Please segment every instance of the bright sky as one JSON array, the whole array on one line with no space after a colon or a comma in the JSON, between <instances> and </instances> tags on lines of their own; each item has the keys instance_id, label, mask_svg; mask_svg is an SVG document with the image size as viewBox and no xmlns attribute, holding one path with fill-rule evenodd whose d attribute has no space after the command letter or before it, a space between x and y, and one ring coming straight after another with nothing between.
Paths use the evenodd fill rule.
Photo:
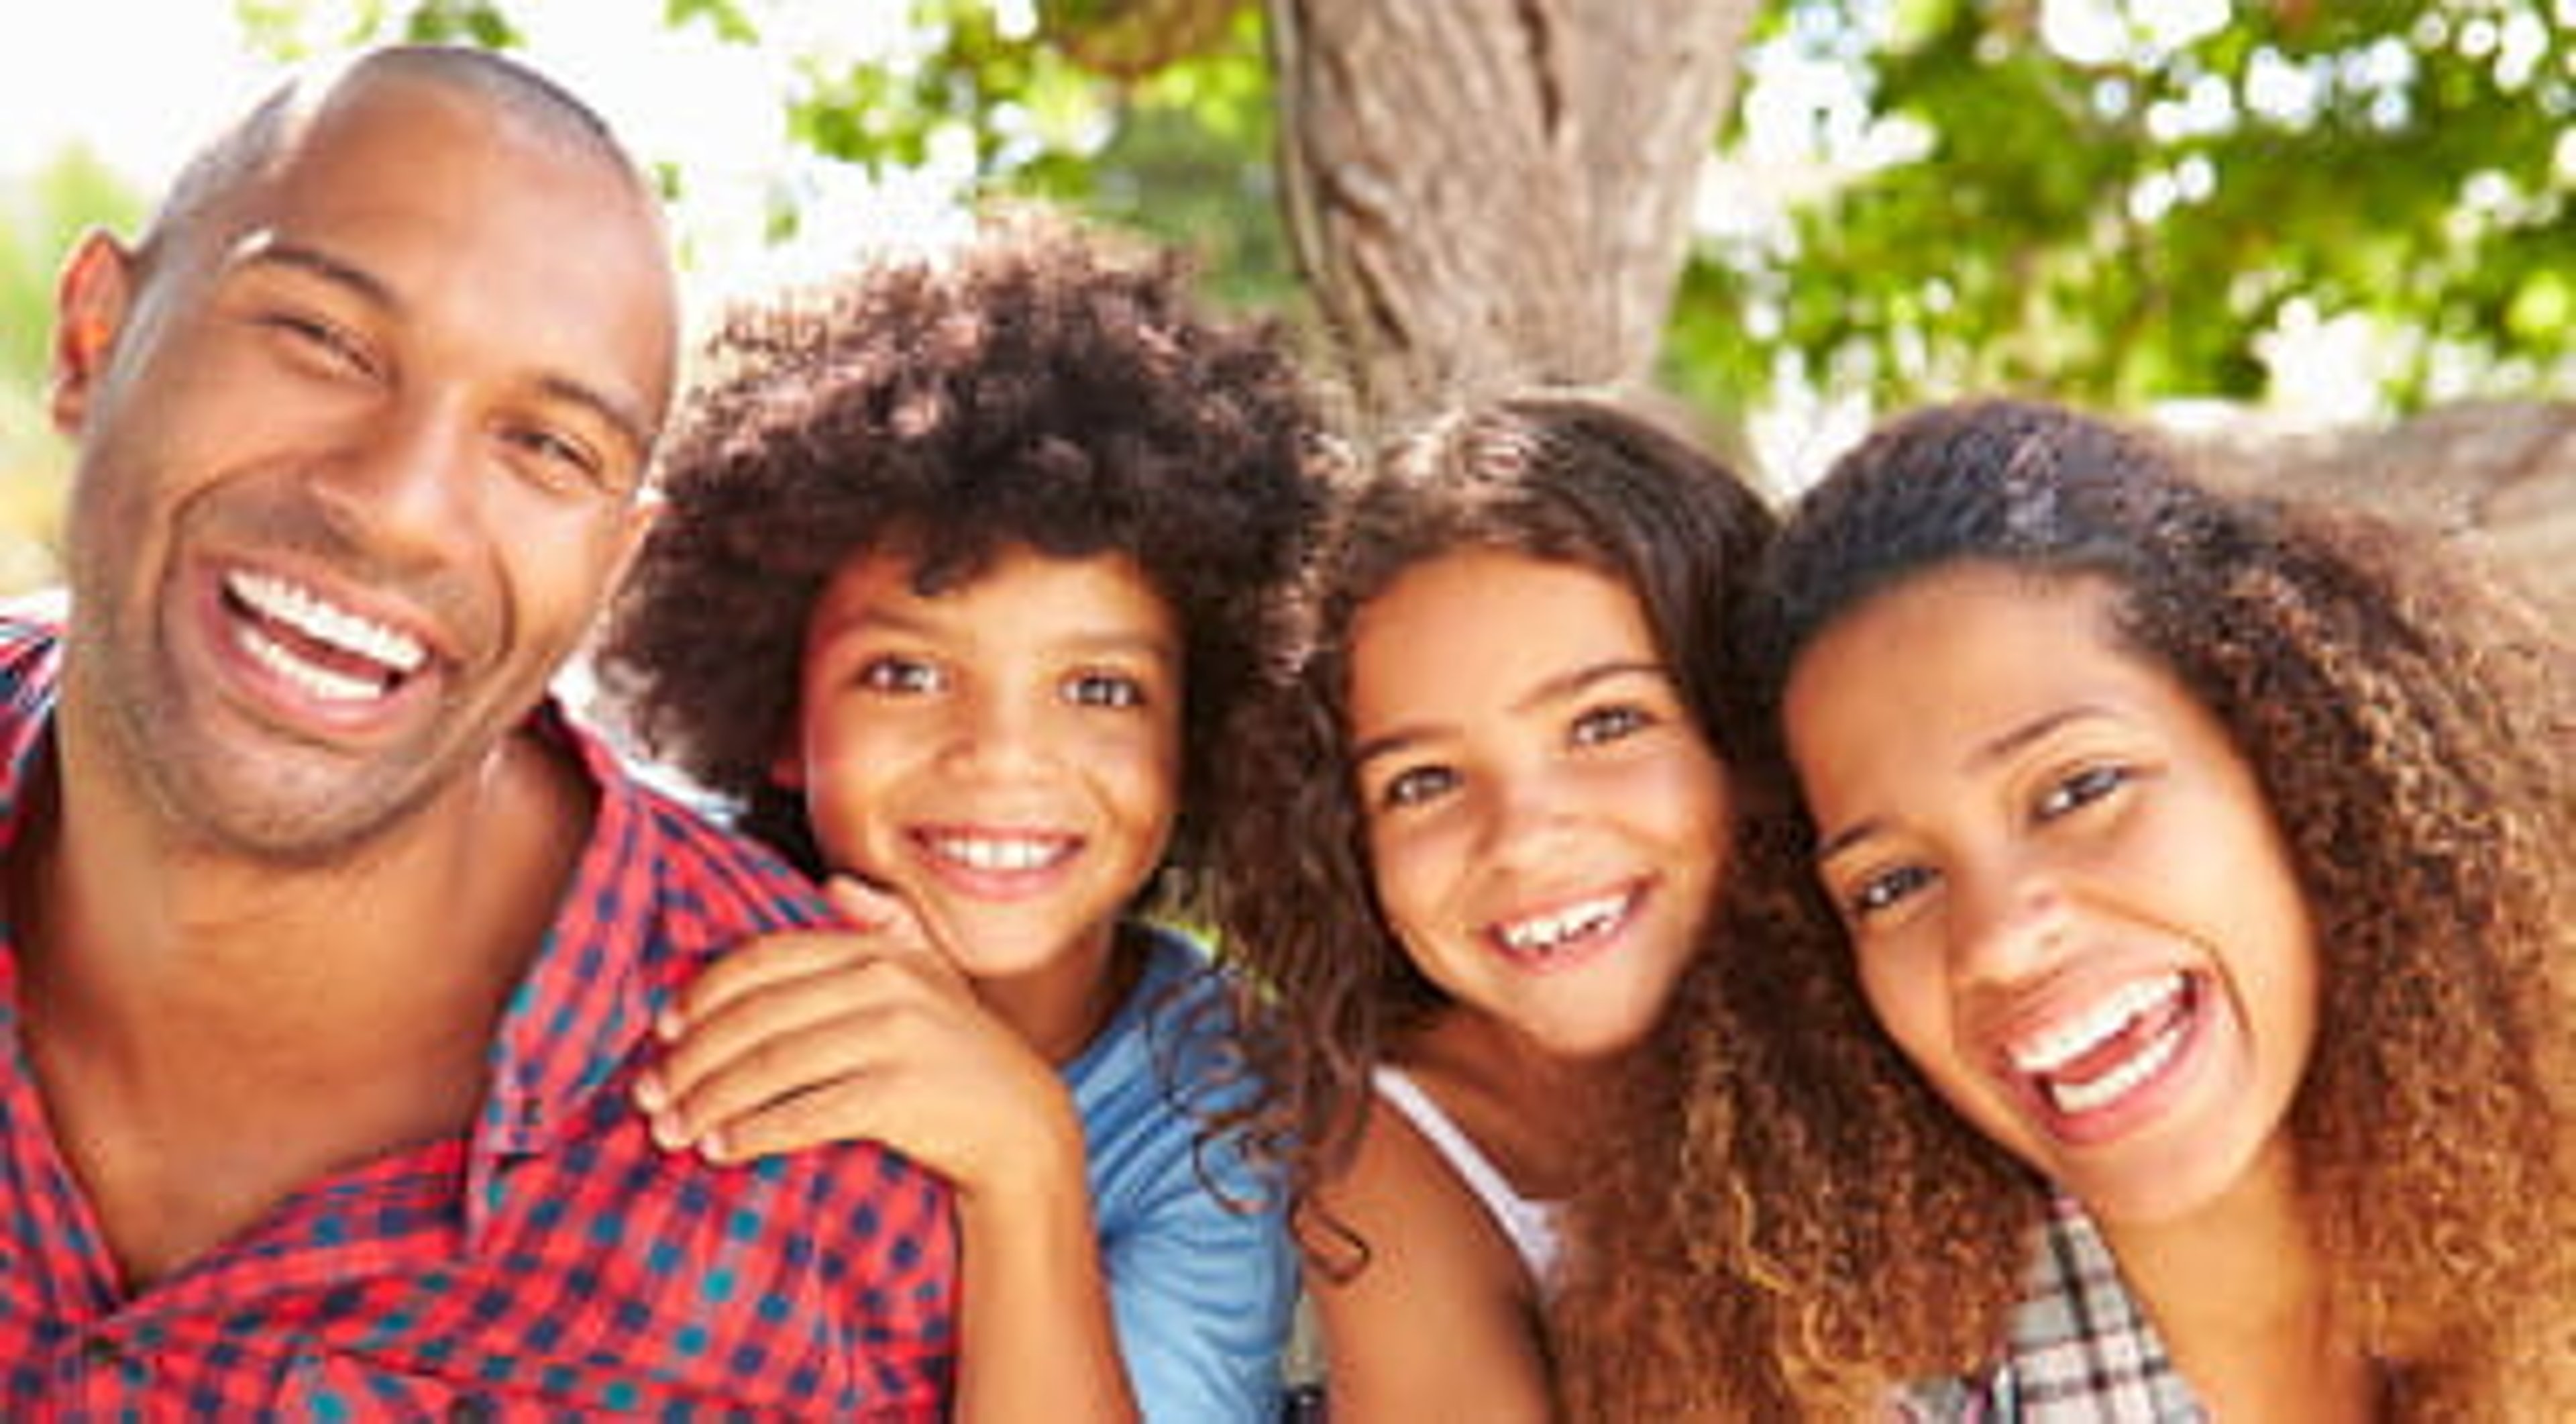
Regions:
<instances>
[{"instance_id":1,"label":"bright sky","mask_svg":"<svg viewBox=\"0 0 2576 1424\"><path fill-rule=\"evenodd\" d=\"M0 176L17 176L41 165L68 142L83 142L139 184L154 184L164 177L179 147L253 92L258 73L239 58L230 5L222 0L69 0L16 6L13 17L0 21Z\"/></svg>"}]
</instances>

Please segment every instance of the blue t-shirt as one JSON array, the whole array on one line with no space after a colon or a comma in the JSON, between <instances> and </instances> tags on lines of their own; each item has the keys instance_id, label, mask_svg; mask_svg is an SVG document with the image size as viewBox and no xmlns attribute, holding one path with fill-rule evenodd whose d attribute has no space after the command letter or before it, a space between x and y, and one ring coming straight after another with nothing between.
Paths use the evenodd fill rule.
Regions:
<instances>
[{"instance_id":1,"label":"blue t-shirt","mask_svg":"<svg viewBox=\"0 0 2576 1424\"><path fill-rule=\"evenodd\" d=\"M1225 1050L1221 1007L1202 1018L1192 1011L1222 994L1219 986L1200 975L1206 956L1196 944L1169 929L1149 928L1151 955L1139 981L1101 1033L1063 1073L1086 1134L1087 1176L1118 1340L1143 1416L1154 1424L1275 1421L1281 1408L1280 1364L1298 1283L1296 1260L1275 1191L1264 1191L1228 1142L1194 1154L1195 1119L1181 1104L1210 1102L1211 1078ZM1201 1179L1204 1169L1245 1211L1232 1210Z\"/></svg>"}]
</instances>

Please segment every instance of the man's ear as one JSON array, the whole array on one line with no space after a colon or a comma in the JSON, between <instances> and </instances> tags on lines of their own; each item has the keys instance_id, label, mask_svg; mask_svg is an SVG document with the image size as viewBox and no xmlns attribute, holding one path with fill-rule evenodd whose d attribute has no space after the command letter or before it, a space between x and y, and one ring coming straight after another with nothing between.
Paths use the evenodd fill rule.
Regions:
<instances>
[{"instance_id":1,"label":"man's ear","mask_svg":"<svg viewBox=\"0 0 2576 1424\"><path fill-rule=\"evenodd\" d=\"M85 421L91 397L103 381L128 313L135 279L133 255L106 233L92 230L74 248L58 279L56 323L51 355L49 412L58 431L75 439Z\"/></svg>"}]
</instances>

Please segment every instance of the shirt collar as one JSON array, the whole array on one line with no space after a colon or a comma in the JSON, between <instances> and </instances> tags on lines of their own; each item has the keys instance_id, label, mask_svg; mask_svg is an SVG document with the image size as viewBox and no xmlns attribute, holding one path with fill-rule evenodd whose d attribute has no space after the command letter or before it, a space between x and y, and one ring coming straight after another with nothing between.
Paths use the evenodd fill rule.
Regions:
<instances>
[{"instance_id":1,"label":"shirt collar","mask_svg":"<svg viewBox=\"0 0 2576 1424\"><path fill-rule=\"evenodd\" d=\"M503 1158L544 1152L630 1064L666 994L674 960L695 959L709 946L675 943L667 933L657 874L672 836L654 798L626 773L603 740L570 722L557 702L548 697L520 728L570 758L595 797L590 833L542 943L508 1002L487 1058L489 1084L468 1155L475 1215L493 1199L493 1167ZM0 855L6 855L20 832L27 790L38 784L52 748L61 652L56 629L0 618ZM0 1026L15 1016L16 960L0 937Z\"/></svg>"},{"instance_id":2,"label":"shirt collar","mask_svg":"<svg viewBox=\"0 0 2576 1424\"><path fill-rule=\"evenodd\" d=\"M491 1084L478 1128L476 1156L542 1152L624 1068L658 1012L665 947L658 941L658 880L647 871L664 860L664 835L643 791L599 738L570 722L551 698L533 715L524 732L570 754L596 797L591 831L542 943L504 1011L490 1056Z\"/></svg>"},{"instance_id":3,"label":"shirt collar","mask_svg":"<svg viewBox=\"0 0 2576 1424\"><path fill-rule=\"evenodd\" d=\"M61 646L48 630L17 623L0 623L0 708L0 793L0 854L6 854L18 835L25 792L37 784L50 749Z\"/></svg>"},{"instance_id":4,"label":"shirt collar","mask_svg":"<svg viewBox=\"0 0 2576 1424\"><path fill-rule=\"evenodd\" d=\"M476 1156L537 1152L554 1141L564 1125L623 1066L657 1008L646 970L655 950L654 880L638 870L657 863L661 833L642 792L599 738L573 724L551 697L534 711L521 730L569 756L595 797L591 832L543 942L508 1002L488 1060L491 1083L477 1128ZM38 784L52 750L61 656L58 628L0 618L0 784L0 856L8 853L20 831L27 791ZM1 968L14 981L14 955Z\"/></svg>"}]
</instances>

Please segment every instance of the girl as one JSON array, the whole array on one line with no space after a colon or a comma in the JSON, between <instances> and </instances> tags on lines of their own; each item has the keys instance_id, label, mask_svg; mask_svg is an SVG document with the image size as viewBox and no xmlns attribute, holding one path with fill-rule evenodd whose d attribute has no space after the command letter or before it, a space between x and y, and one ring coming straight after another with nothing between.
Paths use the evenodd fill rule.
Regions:
<instances>
[{"instance_id":1,"label":"girl","mask_svg":"<svg viewBox=\"0 0 2576 1424\"><path fill-rule=\"evenodd\" d=\"M1216 725L1252 677L1272 589L1285 576L1316 498L1305 477L1316 425L1270 333L1215 324L1192 310L1175 263L1121 263L1060 229L1005 226L942 262L893 265L736 314L668 461L668 500L607 647L607 669L654 742L744 811L744 825L834 887L863 932L784 937L742 949L711 968L663 1019L670 1053L639 1093L665 1143L732 1163L834 1139L881 1137L955 1181L964 1246L958 1419L1270 1420L1280 1408L1278 1361L1296 1278L1282 1223L1229 1145L1197 1139L1198 1120L1242 1093L1219 992L1194 941L1145 912L1199 852Z\"/></svg>"},{"instance_id":2,"label":"girl","mask_svg":"<svg viewBox=\"0 0 2576 1424\"><path fill-rule=\"evenodd\" d=\"M1808 821L1813 872L1846 941L1785 934L1708 977L1738 1010L1726 1043L1681 1028L1683 1061L1749 1095L1722 1144L1649 1125L1602 1192L1633 1228L1585 1309L1589 1398L1606 1411L1729 1412L1726 1364L1747 1342L1695 1327L1687 1252L1770 1283L1781 1303L1772 1342L1817 1414L1869 1411L1909 1377L1908 1411L1942 1419L2529 1420L2576 1418L2576 857L2566 649L2388 531L2206 493L2155 444L2058 409L1998 402L1904 419L1860 447L1801 506L1773 555L1767 665ZM1658 1178L1716 1152L1746 1176L1750 1208L1715 1220L1688 1210Z\"/></svg>"},{"instance_id":3,"label":"girl","mask_svg":"<svg viewBox=\"0 0 2576 1424\"><path fill-rule=\"evenodd\" d=\"M1764 507L1724 469L1677 438L1601 400L1532 394L1451 415L1394 448L1343 505L1304 589L1303 656L1232 737L1239 770L1222 830L1225 941L1277 1016L1255 1048L1274 1093L1255 1118L1255 1140L1290 1162L1337 1421L1549 1418L1554 1396L1542 1308L1557 1266L1556 1206L1591 1167L1586 1148L1605 1095L1643 1071L1634 1051L1710 930L1745 807L1730 772L1745 683L1728 633L1771 525Z\"/></svg>"}]
</instances>

